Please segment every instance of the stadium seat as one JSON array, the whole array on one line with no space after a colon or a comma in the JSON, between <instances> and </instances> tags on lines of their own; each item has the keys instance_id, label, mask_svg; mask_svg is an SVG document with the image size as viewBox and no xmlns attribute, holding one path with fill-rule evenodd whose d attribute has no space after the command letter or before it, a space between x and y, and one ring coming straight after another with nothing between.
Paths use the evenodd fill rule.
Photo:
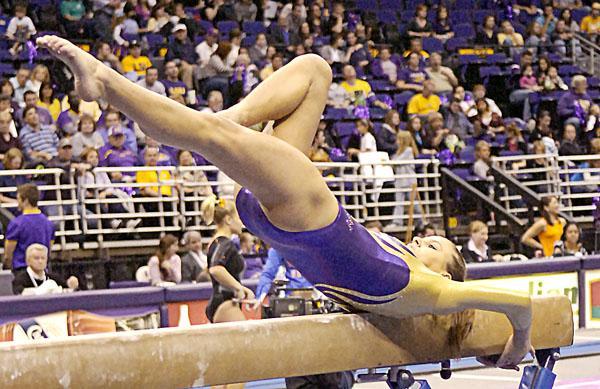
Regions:
<instances>
[{"instance_id":1,"label":"stadium seat","mask_svg":"<svg viewBox=\"0 0 600 389\"><path fill-rule=\"evenodd\" d=\"M340 137L346 136L349 136L358 133L356 127L355 123L351 122L339 122L335 124L335 127Z\"/></svg>"},{"instance_id":2,"label":"stadium seat","mask_svg":"<svg viewBox=\"0 0 600 389\"><path fill-rule=\"evenodd\" d=\"M239 28L239 24L235 21L219 21L221 22L217 22L217 28L219 31L221 35L226 34L227 34L232 30L238 28Z\"/></svg>"},{"instance_id":3,"label":"stadium seat","mask_svg":"<svg viewBox=\"0 0 600 389\"><path fill-rule=\"evenodd\" d=\"M437 52L442 52L444 47L442 42L438 39L433 37L425 37L427 38L423 38L422 42L424 50L430 53Z\"/></svg>"},{"instance_id":4,"label":"stadium seat","mask_svg":"<svg viewBox=\"0 0 600 389\"><path fill-rule=\"evenodd\" d=\"M475 161L475 147L470 145L469 145L460 150L460 158L466 162L469 163L474 163Z\"/></svg>"},{"instance_id":5,"label":"stadium seat","mask_svg":"<svg viewBox=\"0 0 600 389\"><path fill-rule=\"evenodd\" d=\"M402 9L402 1L400 0L379 0L379 4L381 9L398 10ZM373 1L368 1L371 2L375 2Z\"/></svg>"},{"instance_id":6,"label":"stadium seat","mask_svg":"<svg viewBox=\"0 0 600 389\"><path fill-rule=\"evenodd\" d=\"M381 10L377 12L377 19L382 23L387 24L391 24L393 25L398 23L398 19L396 14L394 11L386 10Z\"/></svg>"},{"instance_id":7,"label":"stadium seat","mask_svg":"<svg viewBox=\"0 0 600 389\"><path fill-rule=\"evenodd\" d=\"M589 14L589 11L585 9L581 8L577 8L579 9L574 9L571 11L572 19L576 21L579 25L580 24L582 19Z\"/></svg>"},{"instance_id":8,"label":"stadium seat","mask_svg":"<svg viewBox=\"0 0 600 389\"><path fill-rule=\"evenodd\" d=\"M242 27L242 29L245 33L255 35L261 33L266 33L266 28L262 22L243 22Z\"/></svg>"},{"instance_id":9,"label":"stadium seat","mask_svg":"<svg viewBox=\"0 0 600 389\"><path fill-rule=\"evenodd\" d=\"M465 46L467 46L468 42L467 38L461 37L459 38L455 37L447 40L445 46L446 46L446 50L450 52L454 52L459 48Z\"/></svg>"},{"instance_id":10,"label":"stadium seat","mask_svg":"<svg viewBox=\"0 0 600 389\"><path fill-rule=\"evenodd\" d=\"M391 84L388 80L374 80L370 83L373 91L378 92L388 92L396 90L395 86Z\"/></svg>"},{"instance_id":11,"label":"stadium seat","mask_svg":"<svg viewBox=\"0 0 600 389\"><path fill-rule=\"evenodd\" d=\"M457 25L465 23L472 23L472 14L471 9L473 8L458 8L457 6L456 10L452 10L450 13L450 20L453 25Z\"/></svg>"},{"instance_id":12,"label":"stadium seat","mask_svg":"<svg viewBox=\"0 0 600 389\"><path fill-rule=\"evenodd\" d=\"M135 276L137 282L149 282L150 280L149 266L141 266L141 267L137 269Z\"/></svg>"},{"instance_id":13,"label":"stadium seat","mask_svg":"<svg viewBox=\"0 0 600 389\"><path fill-rule=\"evenodd\" d=\"M458 24L453 28L455 33L455 37L457 38L461 38L472 39L475 37L475 31L472 25L473 24Z\"/></svg>"}]
</instances>

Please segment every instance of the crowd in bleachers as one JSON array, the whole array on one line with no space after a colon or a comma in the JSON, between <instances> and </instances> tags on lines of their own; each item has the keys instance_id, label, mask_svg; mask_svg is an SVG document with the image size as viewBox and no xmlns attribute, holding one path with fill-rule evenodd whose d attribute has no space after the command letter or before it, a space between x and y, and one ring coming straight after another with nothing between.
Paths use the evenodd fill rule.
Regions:
<instances>
[{"instance_id":1,"label":"crowd in bleachers","mask_svg":"<svg viewBox=\"0 0 600 389\"><path fill-rule=\"evenodd\" d=\"M600 30L600 3L562 0L544 1L451 0L445 1L381 0L332 1L172 0L32 0L28 3L1 0L0 11L0 61L0 159L4 170L46 167L77 170L80 181L88 183L154 183L170 179L169 171L91 175L93 167L168 166L208 165L203 156L161 144L143 135L138 126L106 101L84 102L74 93L72 74L43 50L34 48L34 37L53 33L70 38L110 67L143 87L199 110L218 112L244 98L256 85L299 54L318 53L332 66L334 77L323 118L309 157L316 162L357 161L363 152L384 151L393 161L436 157L444 163L472 163L466 174L487 180L492 155L547 154L574 155L600 152L600 79L578 67L572 60L581 54L580 36L595 42ZM130 194L116 188L101 195L122 199L111 212L127 214ZM148 197L172 196L177 188L146 187L135 194ZM0 176L2 186L18 186L26 178L18 175ZM134 229L141 220L125 218L111 221L116 229L123 223ZM1 194L1 203L15 203L15 195ZM15 217L2 208L3 222ZM412 182L395 183L410 186Z\"/></svg>"}]
</instances>

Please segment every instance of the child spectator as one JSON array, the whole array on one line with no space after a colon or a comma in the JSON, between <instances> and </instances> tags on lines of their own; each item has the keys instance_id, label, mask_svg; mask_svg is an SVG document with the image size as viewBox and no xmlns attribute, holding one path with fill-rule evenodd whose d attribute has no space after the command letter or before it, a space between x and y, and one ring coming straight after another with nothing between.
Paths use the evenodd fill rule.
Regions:
<instances>
[{"instance_id":1,"label":"child spectator","mask_svg":"<svg viewBox=\"0 0 600 389\"><path fill-rule=\"evenodd\" d=\"M475 175L481 178L492 181L494 178L488 175L491 163L491 150L490 145L485 141L481 140L476 143L475 149L475 156L476 160L473 166L473 171Z\"/></svg>"},{"instance_id":2,"label":"child spectator","mask_svg":"<svg viewBox=\"0 0 600 389\"><path fill-rule=\"evenodd\" d=\"M18 55L23 49L24 45L31 37L37 33L37 32L32 20L26 14L27 9L26 5L20 4L16 4L14 8L15 15L9 22L6 32L7 39L14 42L9 50L9 51L12 56Z\"/></svg>"},{"instance_id":3,"label":"child spectator","mask_svg":"<svg viewBox=\"0 0 600 389\"><path fill-rule=\"evenodd\" d=\"M550 67L547 75L544 80L543 85L544 91L550 91L561 90L565 91L568 90L568 86L564 82L558 74L556 67Z\"/></svg>"},{"instance_id":4,"label":"child spectator","mask_svg":"<svg viewBox=\"0 0 600 389\"><path fill-rule=\"evenodd\" d=\"M502 257L497 254L492 256L490 249L486 243L488 239L488 228L486 224L477 220L470 223L469 227L470 235L470 239L467 244L463 246L461 251L467 263L476 263L485 262L500 261Z\"/></svg>"},{"instance_id":5,"label":"child spectator","mask_svg":"<svg viewBox=\"0 0 600 389\"><path fill-rule=\"evenodd\" d=\"M181 259L177 253L179 249L178 240L173 234L167 234L160 239L159 246L154 256L149 259L148 264L151 283L153 285L159 285L164 282L180 283L182 279L181 266Z\"/></svg>"}]
</instances>

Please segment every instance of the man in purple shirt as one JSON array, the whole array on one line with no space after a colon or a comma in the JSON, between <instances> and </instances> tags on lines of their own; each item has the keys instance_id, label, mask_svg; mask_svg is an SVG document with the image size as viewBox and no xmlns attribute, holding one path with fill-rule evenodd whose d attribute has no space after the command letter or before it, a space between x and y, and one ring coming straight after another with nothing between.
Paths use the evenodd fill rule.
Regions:
<instances>
[{"instance_id":1,"label":"man in purple shirt","mask_svg":"<svg viewBox=\"0 0 600 389\"><path fill-rule=\"evenodd\" d=\"M108 131L111 127L120 127L125 137L124 145L126 147L134 152L137 152L138 148L136 136L134 131L130 128L124 125L121 121L121 116L120 112L112 109L106 112L104 118L104 127L99 129L97 132L100 134L103 139L105 144L107 144L109 140Z\"/></svg>"},{"instance_id":2,"label":"man in purple shirt","mask_svg":"<svg viewBox=\"0 0 600 389\"><path fill-rule=\"evenodd\" d=\"M99 166L106 167L131 167L136 165L137 159L137 155L130 149L125 146L125 134L121 125L108 128L108 139L109 143L104 145L99 151L99 157L100 161ZM130 172L126 173L116 172L110 173L112 182L120 182L124 181L131 182L136 177Z\"/></svg>"},{"instance_id":3,"label":"man in purple shirt","mask_svg":"<svg viewBox=\"0 0 600 389\"><path fill-rule=\"evenodd\" d=\"M17 198L18 206L22 213L11 221L8 225L5 240L4 268L12 268L13 273L26 268L25 254L27 247L34 243L39 243L50 249L55 237L55 231L53 223L42 213L37 206L39 198L39 190L35 184L25 184L18 187Z\"/></svg>"},{"instance_id":4,"label":"man in purple shirt","mask_svg":"<svg viewBox=\"0 0 600 389\"><path fill-rule=\"evenodd\" d=\"M187 104L187 96L188 90L186 84L179 80L178 76L179 72L177 65L174 61L167 61L165 64L164 70L166 78L165 80L161 81L166 89L166 93L169 98L173 98L175 96L182 96Z\"/></svg>"},{"instance_id":5,"label":"man in purple shirt","mask_svg":"<svg viewBox=\"0 0 600 389\"><path fill-rule=\"evenodd\" d=\"M413 52L408 55L407 67L399 70L396 83L396 87L400 90L404 100L408 103L409 99L416 93L422 92L423 88L423 82L429 78L424 68L421 67L419 54Z\"/></svg>"}]
</instances>

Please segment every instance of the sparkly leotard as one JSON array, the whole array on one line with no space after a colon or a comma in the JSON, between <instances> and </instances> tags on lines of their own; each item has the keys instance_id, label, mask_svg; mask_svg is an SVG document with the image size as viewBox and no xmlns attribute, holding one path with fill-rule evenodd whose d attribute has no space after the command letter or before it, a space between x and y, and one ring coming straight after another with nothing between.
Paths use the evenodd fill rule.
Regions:
<instances>
[{"instance_id":1,"label":"sparkly leotard","mask_svg":"<svg viewBox=\"0 0 600 389\"><path fill-rule=\"evenodd\" d=\"M305 278L326 295L342 305L369 307L392 302L409 283L410 269L403 258L414 255L408 247L389 235L370 232L351 217L340 204L337 218L329 225L321 229L299 232L290 232L279 229L268 220L258 201L248 189L242 189L237 196L236 203L239 216L247 228L276 249L300 271Z\"/></svg>"}]
</instances>

